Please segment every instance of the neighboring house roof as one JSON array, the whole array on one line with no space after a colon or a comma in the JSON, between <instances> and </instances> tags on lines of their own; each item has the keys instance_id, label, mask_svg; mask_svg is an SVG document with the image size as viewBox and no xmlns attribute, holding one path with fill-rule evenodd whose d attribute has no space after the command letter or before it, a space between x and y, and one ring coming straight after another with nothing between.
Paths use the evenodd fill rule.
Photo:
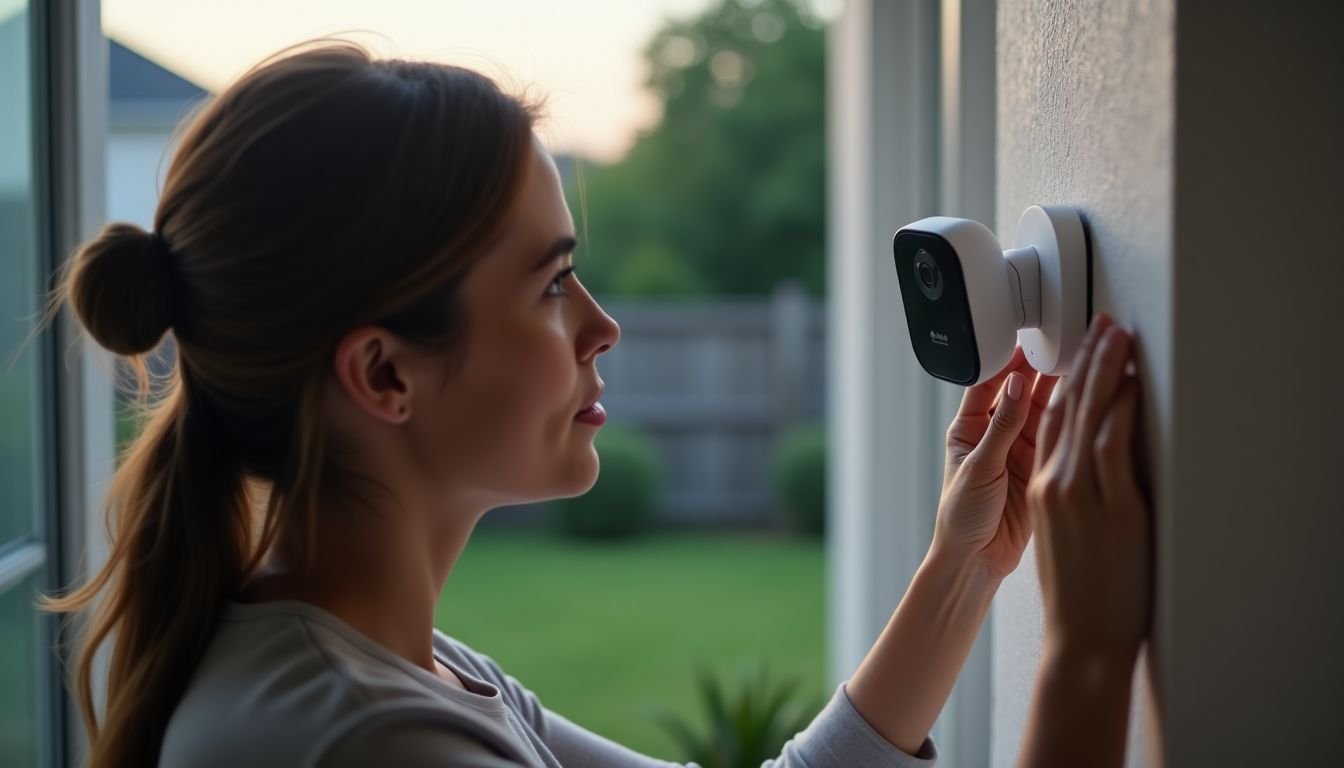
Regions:
<instances>
[{"instance_id":1,"label":"neighboring house roof","mask_svg":"<svg viewBox=\"0 0 1344 768\"><path fill-rule=\"evenodd\" d=\"M208 90L165 68L118 42L108 38L109 58L109 122L112 129L127 129L133 132L149 130L171 132L196 105L211 95ZM562 179L567 186L575 175L575 159L567 155L557 154L553 156Z\"/></svg>"},{"instance_id":2,"label":"neighboring house roof","mask_svg":"<svg viewBox=\"0 0 1344 768\"><path fill-rule=\"evenodd\" d=\"M109 120L113 127L162 128L170 129L197 104L210 95L207 90L163 67L116 41L108 39L109 57Z\"/></svg>"}]
</instances>

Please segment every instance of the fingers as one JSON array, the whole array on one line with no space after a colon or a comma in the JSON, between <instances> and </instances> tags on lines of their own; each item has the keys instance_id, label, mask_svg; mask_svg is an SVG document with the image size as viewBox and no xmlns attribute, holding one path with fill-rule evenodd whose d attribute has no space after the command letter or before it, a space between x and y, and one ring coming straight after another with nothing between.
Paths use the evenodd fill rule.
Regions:
<instances>
[{"instance_id":1,"label":"fingers","mask_svg":"<svg viewBox=\"0 0 1344 768\"><path fill-rule=\"evenodd\" d=\"M1099 336L1112 322L1110 317L1104 314L1097 314L1093 320L1075 357L1071 372L1059 390L1054 400L1041 417L1036 436L1035 472L1039 472L1048 462L1057 449L1066 424L1073 424L1077 394L1085 380L1093 349Z\"/></svg>"},{"instance_id":2,"label":"fingers","mask_svg":"<svg viewBox=\"0 0 1344 768\"><path fill-rule=\"evenodd\" d=\"M1017 347L1007 365L992 377L967 389L963 397L958 416L986 414L995 403L996 398L1007 378L1012 372L1026 369L1030 369L1022 349Z\"/></svg>"},{"instance_id":3,"label":"fingers","mask_svg":"<svg viewBox=\"0 0 1344 768\"><path fill-rule=\"evenodd\" d=\"M1094 318L1075 357L1074 362L1067 379L1065 389L1062 393L1071 395L1081 391L1081 386L1085 382L1092 354L1098 342L1107 328L1114 324L1110 316L1099 312Z\"/></svg>"},{"instance_id":4,"label":"fingers","mask_svg":"<svg viewBox=\"0 0 1344 768\"><path fill-rule=\"evenodd\" d=\"M1059 380L1058 377L1039 374L1036 378L1033 390L1031 407L1027 422L1023 430L1023 435L1034 446L1038 435L1040 422Z\"/></svg>"},{"instance_id":5,"label":"fingers","mask_svg":"<svg viewBox=\"0 0 1344 768\"><path fill-rule=\"evenodd\" d=\"M1093 353L1101 337L1112 322L1110 316L1098 314L1086 334L1075 358L1074 363L1061 394L1066 417L1066 423L1072 424L1075 420L1077 406L1085 385Z\"/></svg>"},{"instance_id":6,"label":"fingers","mask_svg":"<svg viewBox=\"0 0 1344 768\"><path fill-rule=\"evenodd\" d=\"M1110 409L1119 387L1132 349L1131 338L1122 328L1111 326L1105 332L1095 350L1080 399L1078 418L1076 424L1078 446L1091 446L1094 442L1102 419Z\"/></svg>"},{"instance_id":7,"label":"fingers","mask_svg":"<svg viewBox=\"0 0 1344 768\"><path fill-rule=\"evenodd\" d=\"M1005 381L1001 396L985 434L968 457L966 461L1001 470L1006 461L1009 452L1025 424L1031 407L1031 399L1027 392L1027 378L1022 372L1012 371Z\"/></svg>"},{"instance_id":8,"label":"fingers","mask_svg":"<svg viewBox=\"0 0 1344 768\"><path fill-rule=\"evenodd\" d=\"M1058 382L1058 377L1036 374L1029 410L1025 424L1018 439L1009 453L1009 470L1016 476L1030 478L1037 467L1037 443L1039 439L1042 421Z\"/></svg>"},{"instance_id":9,"label":"fingers","mask_svg":"<svg viewBox=\"0 0 1344 768\"><path fill-rule=\"evenodd\" d=\"M1033 405L1038 408L1045 408L1050 404L1051 398L1059 383L1060 377L1041 374L1037 377L1033 393Z\"/></svg>"},{"instance_id":10,"label":"fingers","mask_svg":"<svg viewBox=\"0 0 1344 768\"><path fill-rule=\"evenodd\" d=\"M1109 411L1104 415L1092 446L1098 481L1103 497L1117 502L1117 508L1136 508L1141 498L1135 481L1132 446L1134 427L1138 410L1139 387L1137 377L1127 376L1119 385L1119 391Z\"/></svg>"},{"instance_id":11,"label":"fingers","mask_svg":"<svg viewBox=\"0 0 1344 768\"><path fill-rule=\"evenodd\" d=\"M1042 414L1036 436L1036 445L1034 461L1033 475L1039 474L1044 466L1053 454L1063 429L1064 417L1062 402L1057 401Z\"/></svg>"}]
</instances>

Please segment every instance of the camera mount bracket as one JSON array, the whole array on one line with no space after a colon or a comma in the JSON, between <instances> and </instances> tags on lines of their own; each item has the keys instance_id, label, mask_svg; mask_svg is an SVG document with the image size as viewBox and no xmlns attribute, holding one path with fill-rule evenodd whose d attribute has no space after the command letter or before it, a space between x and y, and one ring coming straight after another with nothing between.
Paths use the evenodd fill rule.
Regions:
<instances>
[{"instance_id":1,"label":"camera mount bracket","mask_svg":"<svg viewBox=\"0 0 1344 768\"><path fill-rule=\"evenodd\" d=\"M1062 206L1031 206L1024 211L1017 226L1012 254L1026 248L1034 249L1039 273L1039 323L1034 327L1028 322L1018 331L1018 341L1032 366L1040 372L1051 375L1065 375L1085 334L1091 315L1090 250L1082 219L1074 208ZM1023 286L1020 296L1025 301L1031 294L1029 286ZM1029 270L1019 270L1020 277L1028 278ZM1009 264L1016 266L1018 259L1010 259Z\"/></svg>"}]
</instances>

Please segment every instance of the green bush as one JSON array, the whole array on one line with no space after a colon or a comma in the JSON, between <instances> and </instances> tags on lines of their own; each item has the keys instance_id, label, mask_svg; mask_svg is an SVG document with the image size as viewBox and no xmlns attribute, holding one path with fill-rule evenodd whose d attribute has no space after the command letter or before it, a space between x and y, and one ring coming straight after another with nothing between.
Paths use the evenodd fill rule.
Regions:
<instances>
[{"instance_id":1,"label":"green bush","mask_svg":"<svg viewBox=\"0 0 1344 768\"><path fill-rule=\"evenodd\" d=\"M127 402L118 401L115 408L115 431L117 451L119 456L138 436L143 427L144 416L135 405Z\"/></svg>"},{"instance_id":2,"label":"green bush","mask_svg":"<svg viewBox=\"0 0 1344 768\"><path fill-rule=\"evenodd\" d=\"M798 701L799 679L789 679L776 686L770 680L764 663L759 661L742 667L739 690L731 692L705 668L696 674L705 725L700 732L683 718L665 710L654 714L654 718L680 747L682 760L693 762L705 768L755 768L765 761L778 756L784 744L807 726L821 708L822 702Z\"/></svg>"},{"instance_id":3,"label":"green bush","mask_svg":"<svg viewBox=\"0 0 1344 768\"><path fill-rule=\"evenodd\" d=\"M777 505L784 510L794 530L811 535L823 535L825 528L826 500L826 443L824 425L809 424L796 427L788 432L777 442L772 462L772 487Z\"/></svg>"},{"instance_id":4,"label":"green bush","mask_svg":"<svg viewBox=\"0 0 1344 768\"><path fill-rule=\"evenodd\" d=\"M648 438L633 428L607 425L594 438L600 461L599 476L593 488L582 496L554 501L553 506L560 530L565 534L581 538L606 539L627 537L641 532L647 528L657 508L660 490L659 468L656 450Z\"/></svg>"}]
</instances>

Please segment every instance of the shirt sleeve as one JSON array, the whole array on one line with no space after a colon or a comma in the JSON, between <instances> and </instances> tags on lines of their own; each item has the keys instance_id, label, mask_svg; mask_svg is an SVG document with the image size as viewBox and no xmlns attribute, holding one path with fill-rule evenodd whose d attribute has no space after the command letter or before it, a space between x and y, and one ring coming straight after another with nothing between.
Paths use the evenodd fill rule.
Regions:
<instances>
[{"instance_id":1,"label":"shirt sleeve","mask_svg":"<svg viewBox=\"0 0 1344 768\"><path fill-rule=\"evenodd\" d=\"M777 758L764 762L762 768L851 768L855 766L901 768L930 768L936 764L937 750L931 739L926 739L916 755L907 754L886 740L855 709L842 683L827 704L805 729L786 742ZM534 694L502 669L490 658L454 641L457 648L470 658L473 669L501 689L507 703L538 735L562 765L589 766L593 768L667 768L680 765L643 755L582 727L545 708ZM686 768L699 768L692 763Z\"/></svg>"},{"instance_id":2,"label":"shirt sleeve","mask_svg":"<svg viewBox=\"0 0 1344 768\"><path fill-rule=\"evenodd\" d=\"M908 754L891 744L868 724L853 706L842 684L828 703L806 728L784 744L779 756L762 764L762 768L851 768L855 766L901 768L930 768L936 764L937 752L931 739L927 739L915 755ZM649 758L582 728L554 712L546 711L545 729L541 733L546 744L563 765L582 765L606 768L664 768L678 764ZM696 768L692 762L686 768Z\"/></svg>"}]
</instances>

